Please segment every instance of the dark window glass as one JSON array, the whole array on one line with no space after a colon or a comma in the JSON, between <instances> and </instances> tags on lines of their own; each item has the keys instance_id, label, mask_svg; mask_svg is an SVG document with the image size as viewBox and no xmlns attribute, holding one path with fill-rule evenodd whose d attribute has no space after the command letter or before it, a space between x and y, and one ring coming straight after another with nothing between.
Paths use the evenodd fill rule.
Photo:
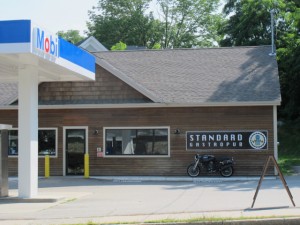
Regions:
<instances>
[{"instance_id":1,"label":"dark window glass","mask_svg":"<svg viewBox=\"0 0 300 225\"><path fill-rule=\"evenodd\" d=\"M86 130L84 129L67 129L66 132L66 167L67 171L66 171L68 175L79 175L84 173L84 155L86 151Z\"/></svg>"},{"instance_id":2,"label":"dark window glass","mask_svg":"<svg viewBox=\"0 0 300 225\"><path fill-rule=\"evenodd\" d=\"M168 155L168 129L106 129L105 136L106 149L105 154L108 155Z\"/></svg>"},{"instance_id":3,"label":"dark window glass","mask_svg":"<svg viewBox=\"0 0 300 225\"><path fill-rule=\"evenodd\" d=\"M46 155L55 156L56 154L56 131L54 130L39 130L38 133L38 154L41 155Z\"/></svg>"},{"instance_id":4,"label":"dark window glass","mask_svg":"<svg viewBox=\"0 0 300 225\"><path fill-rule=\"evenodd\" d=\"M56 154L56 130L39 130L38 133L38 154L41 156L46 155L55 156ZM13 156L17 156L18 154L18 130L10 130L9 133L9 138L8 155Z\"/></svg>"},{"instance_id":5,"label":"dark window glass","mask_svg":"<svg viewBox=\"0 0 300 225\"><path fill-rule=\"evenodd\" d=\"M18 130L9 130L9 138L8 151L8 155L18 155Z\"/></svg>"}]
</instances>

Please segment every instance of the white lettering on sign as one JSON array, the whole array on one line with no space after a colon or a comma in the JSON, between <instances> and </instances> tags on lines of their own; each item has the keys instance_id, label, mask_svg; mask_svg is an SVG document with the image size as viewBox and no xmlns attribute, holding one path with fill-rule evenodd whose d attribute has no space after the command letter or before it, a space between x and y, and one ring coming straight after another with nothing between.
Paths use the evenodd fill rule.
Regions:
<instances>
[{"instance_id":1,"label":"white lettering on sign","mask_svg":"<svg viewBox=\"0 0 300 225\"><path fill-rule=\"evenodd\" d=\"M189 131L186 133L187 137L186 140L186 144L187 150L190 149L255 149L259 150L268 149L267 143L268 143L268 131L249 131L244 131Z\"/></svg>"}]
</instances>

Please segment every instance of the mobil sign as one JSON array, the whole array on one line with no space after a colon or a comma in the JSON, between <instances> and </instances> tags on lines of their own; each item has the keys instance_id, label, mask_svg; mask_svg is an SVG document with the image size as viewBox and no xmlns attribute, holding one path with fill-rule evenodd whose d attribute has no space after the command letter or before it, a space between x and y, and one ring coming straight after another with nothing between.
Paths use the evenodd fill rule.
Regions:
<instances>
[{"instance_id":1,"label":"mobil sign","mask_svg":"<svg viewBox=\"0 0 300 225\"><path fill-rule=\"evenodd\" d=\"M44 54L45 58L46 56L50 57L59 58L59 48L60 42L59 37L48 32L41 28L37 27L36 27L34 28L33 29L33 38L32 46L33 50L35 53L39 53L40 56Z\"/></svg>"},{"instance_id":2,"label":"mobil sign","mask_svg":"<svg viewBox=\"0 0 300 225\"><path fill-rule=\"evenodd\" d=\"M55 72L56 76L61 76L59 80L73 80L71 81L80 80L95 80L95 57L82 49L74 45L60 37L36 25L30 20L10 20L6 21L0 21L0 54L23 54L20 58L25 59L35 65L39 65L41 67L40 71L49 71L43 75L43 79L47 79L54 80L52 75L50 79L47 74ZM55 69L49 70L49 68L60 68L66 72L58 75ZM54 64L51 64L45 61L49 61Z\"/></svg>"}]
</instances>

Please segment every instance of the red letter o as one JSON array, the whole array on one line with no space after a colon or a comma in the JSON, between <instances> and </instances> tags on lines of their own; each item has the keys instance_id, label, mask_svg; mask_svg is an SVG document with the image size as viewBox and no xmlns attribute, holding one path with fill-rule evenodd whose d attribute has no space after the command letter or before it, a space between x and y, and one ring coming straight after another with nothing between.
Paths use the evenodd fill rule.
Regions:
<instances>
[{"instance_id":1,"label":"red letter o","mask_svg":"<svg viewBox=\"0 0 300 225\"><path fill-rule=\"evenodd\" d=\"M50 42L48 38L46 38L45 41L44 46L45 44L45 51L48 53L50 49Z\"/></svg>"}]
</instances>

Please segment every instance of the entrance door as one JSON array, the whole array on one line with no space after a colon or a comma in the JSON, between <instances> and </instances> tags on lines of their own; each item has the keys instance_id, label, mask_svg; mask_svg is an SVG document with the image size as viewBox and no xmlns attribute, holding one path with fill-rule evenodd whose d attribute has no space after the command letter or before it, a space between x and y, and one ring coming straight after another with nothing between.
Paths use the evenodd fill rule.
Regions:
<instances>
[{"instance_id":1,"label":"entrance door","mask_svg":"<svg viewBox=\"0 0 300 225\"><path fill-rule=\"evenodd\" d=\"M68 128L66 129L65 130L65 149L66 171L66 175L83 175L84 173L84 155L86 151L86 129Z\"/></svg>"}]
</instances>

